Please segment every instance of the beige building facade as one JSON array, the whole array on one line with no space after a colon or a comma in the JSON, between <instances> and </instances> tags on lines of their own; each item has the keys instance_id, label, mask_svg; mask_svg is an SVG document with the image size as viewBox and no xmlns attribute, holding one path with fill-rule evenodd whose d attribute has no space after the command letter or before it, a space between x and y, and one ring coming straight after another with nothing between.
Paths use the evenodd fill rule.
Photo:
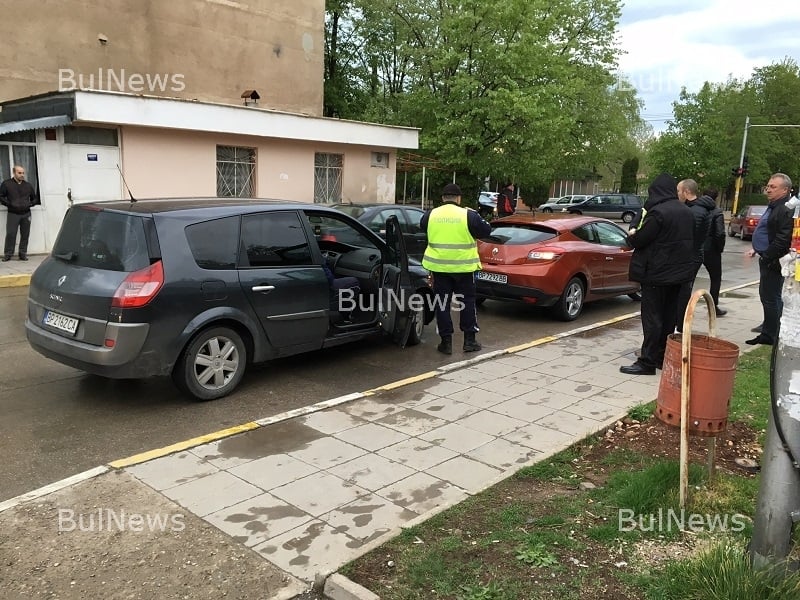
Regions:
<instances>
[{"instance_id":1,"label":"beige building facade","mask_svg":"<svg viewBox=\"0 0 800 600\"><path fill-rule=\"evenodd\" d=\"M0 0L0 14L5 25L0 50L0 102L56 91L99 90L242 105L242 92L255 89L260 97L258 105L267 108L321 117L323 98L324 24L325 0L105 0L96 3L83 0Z\"/></svg>"}]
</instances>

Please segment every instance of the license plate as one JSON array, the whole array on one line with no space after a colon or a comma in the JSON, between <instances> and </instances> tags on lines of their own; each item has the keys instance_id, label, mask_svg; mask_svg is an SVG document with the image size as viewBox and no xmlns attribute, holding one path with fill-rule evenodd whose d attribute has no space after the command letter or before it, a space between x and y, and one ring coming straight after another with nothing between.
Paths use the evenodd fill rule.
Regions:
<instances>
[{"instance_id":1,"label":"license plate","mask_svg":"<svg viewBox=\"0 0 800 600\"><path fill-rule=\"evenodd\" d=\"M503 274L499 274L481 271L477 271L476 274L476 279L504 284L507 283L507 276Z\"/></svg>"},{"instance_id":2,"label":"license plate","mask_svg":"<svg viewBox=\"0 0 800 600\"><path fill-rule=\"evenodd\" d=\"M79 320L74 318L70 317L51 311L46 311L44 316L43 323L46 325L74 335L78 328Z\"/></svg>"}]
</instances>

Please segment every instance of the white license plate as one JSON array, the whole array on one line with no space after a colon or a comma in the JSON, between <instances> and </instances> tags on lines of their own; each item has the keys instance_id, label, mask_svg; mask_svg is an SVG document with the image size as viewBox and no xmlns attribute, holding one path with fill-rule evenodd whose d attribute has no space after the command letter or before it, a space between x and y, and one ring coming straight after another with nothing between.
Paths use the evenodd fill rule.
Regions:
<instances>
[{"instance_id":1,"label":"white license plate","mask_svg":"<svg viewBox=\"0 0 800 600\"><path fill-rule=\"evenodd\" d=\"M70 317L51 311L46 311L44 316L43 323L49 326L74 335L78 328L79 320L74 318Z\"/></svg>"},{"instance_id":2,"label":"white license plate","mask_svg":"<svg viewBox=\"0 0 800 600\"><path fill-rule=\"evenodd\" d=\"M486 272L482 271L476 271L476 279L504 284L507 283L507 276L503 274L499 274Z\"/></svg>"}]
</instances>

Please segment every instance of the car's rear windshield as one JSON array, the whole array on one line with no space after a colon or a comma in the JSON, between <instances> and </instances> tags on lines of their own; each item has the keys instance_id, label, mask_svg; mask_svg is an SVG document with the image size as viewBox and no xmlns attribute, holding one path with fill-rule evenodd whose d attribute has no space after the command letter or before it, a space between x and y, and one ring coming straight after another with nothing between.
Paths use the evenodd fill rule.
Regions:
<instances>
[{"instance_id":1,"label":"car's rear windshield","mask_svg":"<svg viewBox=\"0 0 800 600\"><path fill-rule=\"evenodd\" d=\"M150 263L143 216L86 208L76 206L71 208L66 215L54 246L52 254L55 258L80 266L106 270L132 272L147 267Z\"/></svg>"},{"instance_id":2,"label":"car's rear windshield","mask_svg":"<svg viewBox=\"0 0 800 600\"><path fill-rule=\"evenodd\" d=\"M353 205L341 205L333 207L338 210L356 219L361 216L365 212L365 208L361 206Z\"/></svg>"},{"instance_id":3,"label":"car's rear windshield","mask_svg":"<svg viewBox=\"0 0 800 600\"><path fill-rule=\"evenodd\" d=\"M749 210L751 215L763 215L767 207L764 205L757 205L755 206L751 206Z\"/></svg>"},{"instance_id":4,"label":"car's rear windshield","mask_svg":"<svg viewBox=\"0 0 800 600\"><path fill-rule=\"evenodd\" d=\"M542 242L557 237L557 232L549 228L530 225L503 225L494 228L491 235L484 240L494 244L517 245L532 244Z\"/></svg>"}]
</instances>

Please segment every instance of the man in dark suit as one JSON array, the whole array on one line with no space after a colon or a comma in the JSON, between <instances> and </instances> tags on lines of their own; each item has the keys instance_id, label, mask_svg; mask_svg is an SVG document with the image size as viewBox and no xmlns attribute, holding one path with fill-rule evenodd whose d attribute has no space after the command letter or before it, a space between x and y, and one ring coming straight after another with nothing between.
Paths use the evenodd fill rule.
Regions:
<instances>
[{"instance_id":1,"label":"man in dark suit","mask_svg":"<svg viewBox=\"0 0 800 600\"><path fill-rule=\"evenodd\" d=\"M27 261L27 250L31 224L31 208L36 202L36 197L34 189L25 179L25 168L16 164L13 168L13 177L0 184L0 203L8 209L3 261L9 261L13 255L16 244L17 229L20 233L19 254L20 260Z\"/></svg>"}]
</instances>

